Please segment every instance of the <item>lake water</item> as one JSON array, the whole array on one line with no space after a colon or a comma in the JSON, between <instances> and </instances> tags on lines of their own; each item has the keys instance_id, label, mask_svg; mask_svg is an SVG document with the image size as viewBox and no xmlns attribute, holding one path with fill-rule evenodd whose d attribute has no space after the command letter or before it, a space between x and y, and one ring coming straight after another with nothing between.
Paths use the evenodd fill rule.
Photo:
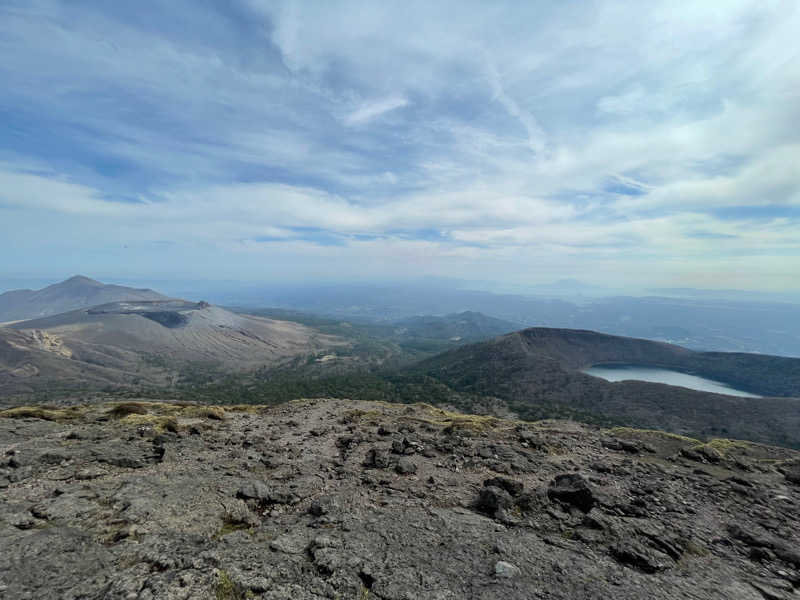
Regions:
<instances>
[{"instance_id":1,"label":"lake water","mask_svg":"<svg viewBox=\"0 0 800 600\"><path fill-rule=\"evenodd\" d=\"M759 396L733 388L723 383L696 376L660 368L635 366L595 366L581 371L587 374L605 379L613 382L627 380L634 380L661 383L702 391L724 394L733 396L759 398Z\"/></svg>"}]
</instances>

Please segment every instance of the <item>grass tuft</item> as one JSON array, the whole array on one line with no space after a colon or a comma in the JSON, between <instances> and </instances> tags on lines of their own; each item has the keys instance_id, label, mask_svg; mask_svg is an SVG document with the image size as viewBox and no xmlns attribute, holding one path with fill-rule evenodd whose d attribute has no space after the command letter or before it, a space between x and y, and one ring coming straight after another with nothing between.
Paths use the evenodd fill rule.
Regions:
<instances>
[{"instance_id":1,"label":"grass tuft","mask_svg":"<svg viewBox=\"0 0 800 600\"><path fill-rule=\"evenodd\" d=\"M131 414L121 419L120 423L130 426L151 426L158 432L170 431L171 432L178 432L178 421L174 416L164 415L156 415L148 414L144 415L138 414Z\"/></svg>"},{"instance_id":2,"label":"grass tuft","mask_svg":"<svg viewBox=\"0 0 800 600\"><path fill-rule=\"evenodd\" d=\"M226 416L225 411L222 407L206 405L198 405L196 406L190 406L185 408L181 411L180 416L185 417L205 418L215 420L225 420Z\"/></svg>"},{"instance_id":3,"label":"grass tuft","mask_svg":"<svg viewBox=\"0 0 800 600\"><path fill-rule=\"evenodd\" d=\"M746 441L723 438L715 438L703 444L699 444L693 447L692 450L714 455L718 455L722 458L727 456L731 452L746 450L754 445Z\"/></svg>"},{"instance_id":4,"label":"grass tuft","mask_svg":"<svg viewBox=\"0 0 800 600\"><path fill-rule=\"evenodd\" d=\"M149 413L147 406L143 403L139 402L127 402L115 406L108 412L109 416L116 418L123 418L129 415L134 414L144 415Z\"/></svg>"},{"instance_id":5,"label":"grass tuft","mask_svg":"<svg viewBox=\"0 0 800 600\"><path fill-rule=\"evenodd\" d=\"M49 408L34 406L20 406L0 411L0 418L33 418L50 421L59 422L68 421L79 417L83 411L83 407L55 408Z\"/></svg>"},{"instance_id":6,"label":"grass tuft","mask_svg":"<svg viewBox=\"0 0 800 600\"><path fill-rule=\"evenodd\" d=\"M226 571L220 569L216 571L215 596L216 600L241 600L247 597L245 596L233 581L230 576Z\"/></svg>"},{"instance_id":7,"label":"grass tuft","mask_svg":"<svg viewBox=\"0 0 800 600\"><path fill-rule=\"evenodd\" d=\"M701 444L700 440L693 438L673 433L658 430L640 429L629 427L615 427L606 431L610 434L623 437L628 436L638 436L645 435L659 437L688 444L695 445Z\"/></svg>"}]
</instances>

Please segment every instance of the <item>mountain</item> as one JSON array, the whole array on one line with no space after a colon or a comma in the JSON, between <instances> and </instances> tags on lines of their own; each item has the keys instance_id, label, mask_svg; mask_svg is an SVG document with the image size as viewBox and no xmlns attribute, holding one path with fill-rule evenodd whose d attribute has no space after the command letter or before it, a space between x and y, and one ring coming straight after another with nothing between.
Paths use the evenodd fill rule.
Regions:
<instances>
[{"instance_id":1,"label":"mountain","mask_svg":"<svg viewBox=\"0 0 800 600\"><path fill-rule=\"evenodd\" d=\"M325 348L341 345L341 341L300 324L235 314L204 302L196 303L180 300L115 302L18 323L0 329L0 392L19 393L48 389L80 386L92 388L101 385L163 385L176 382L179 374L190 372L199 377L253 370L278 364L287 358L316 353Z\"/></svg>"},{"instance_id":2,"label":"mountain","mask_svg":"<svg viewBox=\"0 0 800 600\"><path fill-rule=\"evenodd\" d=\"M37 290L13 290L0 294L0 323L5 322L30 319L53 315L96 305L126 300L139 300L144 301L165 300L166 297L150 289L138 289L115 285L105 284L83 276L74 276L62 282Z\"/></svg>"},{"instance_id":3,"label":"mountain","mask_svg":"<svg viewBox=\"0 0 800 600\"><path fill-rule=\"evenodd\" d=\"M513 412L524 418L533 419L570 411L577 417L621 422L697 436L723 435L800 447L800 364L800 359L738 353L702 353L663 343L606 335L590 331L532 328L480 343L460 347L425 360L405 370L405 376L427 377L459 393L502 399ZM708 377L771 398L739 398L650 382L628 381L613 383L582 373L580 369L599 363L656 366Z\"/></svg>"},{"instance_id":4,"label":"mountain","mask_svg":"<svg viewBox=\"0 0 800 600\"><path fill-rule=\"evenodd\" d=\"M4 448L0 470L0 582L3 598L152 598L312 600L326 599L527 600L607 599L792 600L800 583L800 452L721 438L707 442L653 431L622 429L603 430L562 421L528 423L452 413L423 404L403 405L323 399L298 401L279 406L228 407L141 401L60 408L32 406L0 412L0 447Z\"/></svg>"}]
</instances>

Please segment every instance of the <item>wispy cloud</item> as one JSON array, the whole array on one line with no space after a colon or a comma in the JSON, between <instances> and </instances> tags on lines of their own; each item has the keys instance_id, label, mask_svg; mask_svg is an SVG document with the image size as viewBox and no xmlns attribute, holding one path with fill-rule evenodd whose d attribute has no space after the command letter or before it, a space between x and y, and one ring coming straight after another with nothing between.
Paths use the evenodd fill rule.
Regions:
<instances>
[{"instance_id":1,"label":"wispy cloud","mask_svg":"<svg viewBox=\"0 0 800 600\"><path fill-rule=\"evenodd\" d=\"M746 271L753 286L794 287L800 264L800 175L795 167L800 159L800 73L795 38L800 26L800 8L792 4L742 1L677 5L673 2L486 3L314 3L265 1L138 3L136 8L94 0L75 5L61 0L8 0L0 5L0 82L0 252L24 257L24 267L38 273L161 269L178 273L197 268L265 277L284 268L295 273L342 272L420 272L527 281L569 276L657 285L694 281L739 282Z\"/></svg>"},{"instance_id":2,"label":"wispy cloud","mask_svg":"<svg viewBox=\"0 0 800 600\"><path fill-rule=\"evenodd\" d=\"M346 116L345 121L348 125L357 125L366 123L387 113L408 105L408 100L403 97L390 97L381 100L370 102L364 104Z\"/></svg>"}]
</instances>

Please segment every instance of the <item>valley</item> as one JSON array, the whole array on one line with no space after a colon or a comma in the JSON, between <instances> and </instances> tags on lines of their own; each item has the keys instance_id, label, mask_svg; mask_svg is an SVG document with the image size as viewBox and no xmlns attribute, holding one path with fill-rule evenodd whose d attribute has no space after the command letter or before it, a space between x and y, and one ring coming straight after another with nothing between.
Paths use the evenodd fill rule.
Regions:
<instances>
[{"instance_id":1,"label":"valley","mask_svg":"<svg viewBox=\"0 0 800 600\"><path fill-rule=\"evenodd\" d=\"M527 419L563 418L601 425L649 427L700 438L725 436L800 448L800 359L743 353L700 352L673 345L582 330L543 328L517 329L518 324L469 311L441 316L422 316L386 322L334 318L283 309L228 309L200 302L171 299L144 300L134 297L0 327L0 407L43 402L62 406L89 398L157 397L167 400L231 404L277 404L299 398L334 398L405 403L424 402L463 412ZM598 365L611 369L630 366L671 371L673 379L656 383L640 380L611 381L590 375ZM729 387L696 390L680 381L710 380Z\"/></svg>"},{"instance_id":2,"label":"valley","mask_svg":"<svg viewBox=\"0 0 800 600\"><path fill-rule=\"evenodd\" d=\"M274 599L375 598L529 598L529 589L553 589L547 597L675 598L675 590L705 598L787 599L800 582L795 514L800 498L800 359L742 353L700 352L665 343L570 329L529 328L471 311L404 318L389 322L334 318L283 309L232 309L179 299L132 297L0 326L0 536L10 551L0 555L0 592L16 597L34 589L39 597ZM718 381L747 390L748 397L678 386L679 377ZM595 376L648 368L667 382L611 381Z\"/></svg>"}]
</instances>

